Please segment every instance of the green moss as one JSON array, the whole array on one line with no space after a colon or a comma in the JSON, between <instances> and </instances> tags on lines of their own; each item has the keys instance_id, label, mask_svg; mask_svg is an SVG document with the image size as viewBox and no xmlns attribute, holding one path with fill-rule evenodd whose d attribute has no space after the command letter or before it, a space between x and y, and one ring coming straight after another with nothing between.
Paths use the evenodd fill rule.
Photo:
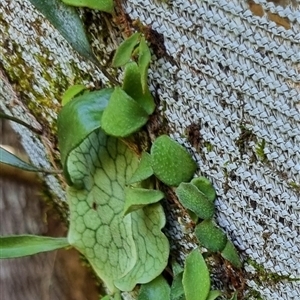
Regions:
<instances>
[{"instance_id":1,"label":"green moss","mask_svg":"<svg viewBox=\"0 0 300 300\"><path fill-rule=\"evenodd\" d=\"M257 156L262 162L266 162L267 161L267 157L264 150L265 148L265 141L263 138L262 141L257 143L255 151L257 155Z\"/></svg>"}]
</instances>

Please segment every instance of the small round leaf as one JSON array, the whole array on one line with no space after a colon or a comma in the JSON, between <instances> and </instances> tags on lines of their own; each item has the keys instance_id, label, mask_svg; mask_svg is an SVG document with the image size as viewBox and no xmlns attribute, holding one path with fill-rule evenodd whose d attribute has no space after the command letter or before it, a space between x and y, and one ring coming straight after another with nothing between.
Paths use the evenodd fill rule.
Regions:
<instances>
[{"instance_id":1,"label":"small round leaf","mask_svg":"<svg viewBox=\"0 0 300 300\"><path fill-rule=\"evenodd\" d=\"M213 224L212 220L204 220L204 221L197 225L195 229L195 234L201 245L211 251L214 252L222 251L225 247L227 242L227 237L225 233L218 227Z\"/></svg>"},{"instance_id":2,"label":"small round leaf","mask_svg":"<svg viewBox=\"0 0 300 300\"><path fill-rule=\"evenodd\" d=\"M138 296L138 300L155 300L159 299L166 300L170 299L170 287L167 282L165 278L161 275L156 278L150 282L142 285Z\"/></svg>"},{"instance_id":3,"label":"small round leaf","mask_svg":"<svg viewBox=\"0 0 300 300\"><path fill-rule=\"evenodd\" d=\"M197 165L188 152L185 148L175 141L166 135L162 135L155 140L153 144L151 149L152 161L152 165L155 176L164 183L170 186L178 186L181 182L185 182L190 180L197 169Z\"/></svg>"}]
</instances>

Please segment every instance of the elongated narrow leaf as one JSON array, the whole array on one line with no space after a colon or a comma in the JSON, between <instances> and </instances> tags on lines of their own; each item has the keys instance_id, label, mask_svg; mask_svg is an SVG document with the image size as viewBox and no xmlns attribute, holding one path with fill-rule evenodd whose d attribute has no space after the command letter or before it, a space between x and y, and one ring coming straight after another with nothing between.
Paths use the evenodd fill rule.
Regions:
<instances>
[{"instance_id":1,"label":"elongated narrow leaf","mask_svg":"<svg viewBox=\"0 0 300 300\"><path fill-rule=\"evenodd\" d=\"M229 240L228 240L224 249L222 250L221 255L221 256L227 260L234 266L237 268L241 268L242 266L242 264L237 251L235 247L231 241Z\"/></svg>"},{"instance_id":2,"label":"elongated narrow leaf","mask_svg":"<svg viewBox=\"0 0 300 300\"><path fill-rule=\"evenodd\" d=\"M20 169L33 172L40 172L41 170L30 164L22 160L8 151L1 147L0 148L0 163L3 163Z\"/></svg>"},{"instance_id":3,"label":"elongated narrow leaf","mask_svg":"<svg viewBox=\"0 0 300 300\"><path fill-rule=\"evenodd\" d=\"M104 110L113 91L113 89L104 89L84 94L75 98L64 106L58 116L58 135L59 147L61 155L62 165L63 163L65 177L70 185L74 184L70 178L66 163L67 158L70 152L77 146L92 132L101 126L101 118Z\"/></svg>"},{"instance_id":4,"label":"elongated narrow leaf","mask_svg":"<svg viewBox=\"0 0 300 300\"><path fill-rule=\"evenodd\" d=\"M99 63L92 51L84 29L83 24L75 8L67 5L60 0L29 0L48 20L61 34L79 54L97 64Z\"/></svg>"},{"instance_id":5,"label":"elongated narrow leaf","mask_svg":"<svg viewBox=\"0 0 300 300\"><path fill-rule=\"evenodd\" d=\"M65 92L62 97L62 103L63 107L65 105L76 96L84 90L86 89L85 85L81 85L83 84L79 85L74 85L68 88Z\"/></svg>"},{"instance_id":6,"label":"elongated narrow leaf","mask_svg":"<svg viewBox=\"0 0 300 300\"><path fill-rule=\"evenodd\" d=\"M130 187L126 187L125 192L124 214L125 215L131 212L142 208L146 206L147 205L155 203L159 201L164 198L164 193L158 190L140 188Z\"/></svg>"},{"instance_id":7,"label":"elongated narrow leaf","mask_svg":"<svg viewBox=\"0 0 300 300\"><path fill-rule=\"evenodd\" d=\"M153 113L155 108L155 104L152 96L147 85L144 87L142 87L141 80L141 74L140 69L136 63L134 62L130 62L126 64L124 73L123 90L137 102L149 115Z\"/></svg>"},{"instance_id":8,"label":"elongated narrow leaf","mask_svg":"<svg viewBox=\"0 0 300 300\"><path fill-rule=\"evenodd\" d=\"M92 133L77 147L69 154L67 166L73 183L78 182L81 189L76 188L76 186L69 187L67 193L70 211L70 224L68 236L70 243L86 256L95 271L106 284L111 293L118 289L124 291L131 291L137 283L145 283L151 281L161 273L167 264L169 253L169 245L166 237L161 230L165 223L164 211L159 203L152 204L131 213L124 217L123 213L126 183L135 171L139 162L138 157L133 151L120 140L106 135L99 129Z\"/></svg>"},{"instance_id":9,"label":"elongated narrow leaf","mask_svg":"<svg viewBox=\"0 0 300 300\"><path fill-rule=\"evenodd\" d=\"M82 7L86 7L110 13L112 14L114 9L113 1L111 0L61 0L65 3L69 5L77 6Z\"/></svg>"},{"instance_id":10,"label":"elongated narrow leaf","mask_svg":"<svg viewBox=\"0 0 300 300\"><path fill-rule=\"evenodd\" d=\"M69 246L67 238L57 238L41 236L29 235L20 235L16 236L0 236L0 259L9 258L14 258L32 255L42 252L50 251L62 248Z\"/></svg>"},{"instance_id":11,"label":"elongated narrow leaf","mask_svg":"<svg viewBox=\"0 0 300 300\"><path fill-rule=\"evenodd\" d=\"M185 266L183 276L183 281L182 281L185 293L186 300L206 300L209 293L210 287L210 277L209 272L204 259L199 251L199 249L195 249L188 255L185 262Z\"/></svg>"},{"instance_id":12,"label":"elongated narrow leaf","mask_svg":"<svg viewBox=\"0 0 300 300\"><path fill-rule=\"evenodd\" d=\"M140 75L140 80L142 87L142 88L145 93L148 87L147 79L148 75L148 68L150 63L151 57L150 49L149 48L144 37L142 37L140 42L139 49L139 57L138 61L141 77Z\"/></svg>"},{"instance_id":13,"label":"elongated narrow leaf","mask_svg":"<svg viewBox=\"0 0 300 300\"><path fill-rule=\"evenodd\" d=\"M112 65L115 67L119 67L125 65L130 60L132 53L134 49L137 44L140 37L140 33L135 33L121 43L116 52L113 59Z\"/></svg>"},{"instance_id":14,"label":"elongated narrow leaf","mask_svg":"<svg viewBox=\"0 0 300 300\"><path fill-rule=\"evenodd\" d=\"M156 278L150 282L141 286L140 292L138 298L138 300L159 300L157 299L165 300L169 300L170 298L170 287L167 282L165 278L161 275Z\"/></svg>"},{"instance_id":15,"label":"elongated narrow leaf","mask_svg":"<svg viewBox=\"0 0 300 300\"><path fill-rule=\"evenodd\" d=\"M128 95L120 88L116 87L109 101L108 105L103 114L101 122L103 130L108 134L117 137L125 137L135 132L139 129L144 125L145 125L148 119L148 115L140 105L132 98Z\"/></svg>"}]
</instances>

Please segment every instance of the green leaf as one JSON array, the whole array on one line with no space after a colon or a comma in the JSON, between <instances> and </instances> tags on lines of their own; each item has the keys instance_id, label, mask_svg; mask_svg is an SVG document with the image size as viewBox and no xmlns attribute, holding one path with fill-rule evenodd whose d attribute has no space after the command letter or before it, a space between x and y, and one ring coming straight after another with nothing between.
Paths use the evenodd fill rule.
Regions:
<instances>
[{"instance_id":1,"label":"green leaf","mask_svg":"<svg viewBox=\"0 0 300 300\"><path fill-rule=\"evenodd\" d=\"M32 165L27 163L19 158L8 151L1 147L0 148L0 163L3 163L20 169L33 172L40 172L43 171L39 169Z\"/></svg>"},{"instance_id":2,"label":"green leaf","mask_svg":"<svg viewBox=\"0 0 300 300\"><path fill-rule=\"evenodd\" d=\"M164 183L170 186L178 186L182 182L189 181L192 177L197 168L197 165L185 148L175 141L166 135L162 135L155 140L151 148L152 161L152 165L155 176Z\"/></svg>"},{"instance_id":3,"label":"green leaf","mask_svg":"<svg viewBox=\"0 0 300 300\"><path fill-rule=\"evenodd\" d=\"M151 59L151 53L149 48L146 42L145 37L142 37L140 42L139 49L139 57L138 62L141 76L140 77L140 81L142 86L142 90L145 92L146 92L148 88L148 84L147 80L148 76L148 70Z\"/></svg>"},{"instance_id":4,"label":"green leaf","mask_svg":"<svg viewBox=\"0 0 300 300\"><path fill-rule=\"evenodd\" d=\"M62 97L62 105L64 106L66 104L76 96L84 90L86 89L86 86L81 84L79 85L74 85L68 88L65 92Z\"/></svg>"},{"instance_id":5,"label":"green leaf","mask_svg":"<svg viewBox=\"0 0 300 300\"><path fill-rule=\"evenodd\" d=\"M241 268L242 266L242 264L237 251L235 247L231 241L229 240L228 239L225 248L222 250L221 255L224 258L230 262L233 266L237 268Z\"/></svg>"},{"instance_id":6,"label":"green leaf","mask_svg":"<svg viewBox=\"0 0 300 300\"><path fill-rule=\"evenodd\" d=\"M153 175L153 170L151 164L152 166L151 160L151 156L149 153L145 152L143 152L138 167L130 179L127 183L129 185L135 183L140 182L148 178Z\"/></svg>"},{"instance_id":7,"label":"green leaf","mask_svg":"<svg viewBox=\"0 0 300 300\"><path fill-rule=\"evenodd\" d=\"M231 300L238 300L237 296L238 294L238 293L236 290L230 299Z\"/></svg>"},{"instance_id":8,"label":"green leaf","mask_svg":"<svg viewBox=\"0 0 300 300\"><path fill-rule=\"evenodd\" d=\"M103 300L111 300L111 296L109 295L107 295L102 298L100 299Z\"/></svg>"},{"instance_id":9,"label":"green leaf","mask_svg":"<svg viewBox=\"0 0 300 300\"><path fill-rule=\"evenodd\" d=\"M141 82L141 75L140 70L138 66L135 62L130 62L126 64L124 74L123 87L122 87L124 91L136 101L149 115L153 113L155 109L155 104L152 96L149 90L148 85L147 86L143 88Z\"/></svg>"},{"instance_id":10,"label":"green leaf","mask_svg":"<svg viewBox=\"0 0 300 300\"><path fill-rule=\"evenodd\" d=\"M109 135L120 137L124 137L128 136L139 129L144 125L145 125L148 119L148 115L140 105L132 98L128 95L120 88L116 87L110 98L108 105L103 114L101 122L103 130Z\"/></svg>"},{"instance_id":11,"label":"green leaf","mask_svg":"<svg viewBox=\"0 0 300 300\"><path fill-rule=\"evenodd\" d=\"M210 291L208 296L206 300L214 300L223 294L222 293L222 292L218 290L213 290L211 291Z\"/></svg>"},{"instance_id":12,"label":"green leaf","mask_svg":"<svg viewBox=\"0 0 300 300\"><path fill-rule=\"evenodd\" d=\"M132 35L121 43L116 52L113 59L112 64L115 67L119 67L124 65L130 60L132 53L134 49L137 44L140 37L140 33L137 32Z\"/></svg>"},{"instance_id":13,"label":"green leaf","mask_svg":"<svg viewBox=\"0 0 300 300\"><path fill-rule=\"evenodd\" d=\"M195 249L188 255L185 262L185 266L183 276L183 281L182 281L184 288L186 300L206 300L209 293L210 287L210 277L209 272L204 259L199 251L199 249Z\"/></svg>"},{"instance_id":14,"label":"green leaf","mask_svg":"<svg viewBox=\"0 0 300 300\"><path fill-rule=\"evenodd\" d=\"M203 193L201 193L197 187L191 183L186 183L182 182L175 191L178 198L180 202L185 208L190 210L196 214L199 218L204 219L208 219L212 218L213 215L215 210L215 206L214 203L209 200L208 199Z\"/></svg>"},{"instance_id":15,"label":"green leaf","mask_svg":"<svg viewBox=\"0 0 300 300\"><path fill-rule=\"evenodd\" d=\"M179 263L175 261L176 262L172 262L172 267L173 275L176 276L180 273L183 272L183 269Z\"/></svg>"},{"instance_id":16,"label":"green leaf","mask_svg":"<svg viewBox=\"0 0 300 300\"><path fill-rule=\"evenodd\" d=\"M125 189L125 198L124 211L124 215L126 215L131 212L142 208L146 206L147 205L155 203L159 201L164 198L164 193L158 190L140 188L132 187L128 187L126 188Z\"/></svg>"},{"instance_id":17,"label":"green leaf","mask_svg":"<svg viewBox=\"0 0 300 300\"><path fill-rule=\"evenodd\" d=\"M50 251L62 248L69 246L67 238L57 238L41 236L29 235L17 235L15 236L0 236L0 259L11 258L16 258L20 257L27 256L43 252Z\"/></svg>"},{"instance_id":18,"label":"green leaf","mask_svg":"<svg viewBox=\"0 0 300 300\"><path fill-rule=\"evenodd\" d=\"M70 224L68 236L68 241L86 257L95 271L112 293L118 289L124 291L131 291L136 284L149 282L159 275L167 264L169 253L169 247L168 240L161 230L165 223L164 211L159 203L149 205L123 217L126 183L135 171L138 165L138 156L120 140L106 135L99 129L92 133L77 147L70 154L68 160L68 168L72 182L78 182L83 188L69 187L67 193L70 211Z\"/></svg>"},{"instance_id":19,"label":"green leaf","mask_svg":"<svg viewBox=\"0 0 300 300\"><path fill-rule=\"evenodd\" d=\"M184 290L182 282L183 276L183 271L179 273L175 275L175 276L172 283L170 297L171 300L185 300Z\"/></svg>"},{"instance_id":20,"label":"green leaf","mask_svg":"<svg viewBox=\"0 0 300 300\"><path fill-rule=\"evenodd\" d=\"M192 179L191 183L195 185L199 190L201 192L207 197L207 199L213 202L216 198L216 192L212 184L207 178L203 177L197 177Z\"/></svg>"},{"instance_id":21,"label":"green leaf","mask_svg":"<svg viewBox=\"0 0 300 300\"><path fill-rule=\"evenodd\" d=\"M60 0L30 0L31 3L43 14L70 44L79 54L88 59L96 64L99 63L92 51L88 40L85 32L83 24L75 8L69 6L64 3Z\"/></svg>"},{"instance_id":22,"label":"green leaf","mask_svg":"<svg viewBox=\"0 0 300 300\"><path fill-rule=\"evenodd\" d=\"M215 226L212 220L204 220L204 221L197 225L195 229L195 234L201 245L211 251L216 252L221 251L225 248L227 241L227 237L226 235L219 227Z\"/></svg>"},{"instance_id":23,"label":"green leaf","mask_svg":"<svg viewBox=\"0 0 300 300\"><path fill-rule=\"evenodd\" d=\"M103 89L99 91L90 92L75 98L63 107L58 116L58 139L62 162L65 176L69 185L77 184L71 181L67 165L67 159L70 152L76 147L93 131L100 127L101 123L102 114L108 103L108 101L114 89Z\"/></svg>"},{"instance_id":24,"label":"green leaf","mask_svg":"<svg viewBox=\"0 0 300 300\"><path fill-rule=\"evenodd\" d=\"M112 14L114 10L114 5L112 0L61 0L65 3L69 5L81 7L87 7L93 9L103 11Z\"/></svg>"},{"instance_id":25,"label":"green leaf","mask_svg":"<svg viewBox=\"0 0 300 300\"><path fill-rule=\"evenodd\" d=\"M141 286L140 291L138 296L138 300L169 300L170 298L170 288L167 282L164 277L161 275L156 278L150 282Z\"/></svg>"}]
</instances>

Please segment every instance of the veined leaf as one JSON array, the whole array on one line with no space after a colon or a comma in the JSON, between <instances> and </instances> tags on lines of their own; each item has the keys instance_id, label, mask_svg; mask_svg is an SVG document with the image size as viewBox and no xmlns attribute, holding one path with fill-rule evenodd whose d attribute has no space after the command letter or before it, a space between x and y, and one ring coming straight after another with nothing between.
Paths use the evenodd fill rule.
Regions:
<instances>
[{"instance_id":1,"label":"veined leaf","mask_svg":"<svg viewBox=\"0 0 300 300\"><path fill-rule=\"evenodd\" d=\"M146 42L145 37L142 37L140 42L139 49L139 57L138 62L141 76L140 77L140 81L142 86L142 90L145 92L147 91L148 87L147 78L148 80L148 70L151 59L151 55L150 50Z\"/></svg>"},{"instance_id":2,"label":"veined leaf","mask_svg":"<svg viewBox=\"0 0 300 300\"><path fill-rule=\"evenodd\" d=\"M114 5L112 0L61 0L65 3L69 5L81 7L86 7L106 12L112 14L114 10Z\"/></svg>"},{"instance_id":3,"label":"veined leaf","mask_svg":"<svg viewBox=\"0 0 300 300\"><path fill-rule=\"evenodd\" d=\"M29 0L48 20L61 34L79 54L88 59L96 64L99 64L98 60L97 60L92 51L84 29L83 24L75 8L69 6L64 3L60 0Z\"/></svg>"},{"instance_id":4,"label":"veined leaf","mask_svg":"<svg viewBox=\"0 0 300 300\"><path fill-rule=\"evenodd\" d=\"M58 139L61 156L61 160L64 168L64 173L69 185L75 184L70 178L66 163L69 153L76 147L92 132L101 126L101 120L103 112L114 89L103 89L99 91L90 92L75 98L63 107L58 116Z\"/></svg>"},{"instance_id":5,"label":"veined leaf","mask_svg":"<svg viewBox=\"0 0 300 300\"><path fill-rule=\"evenodd\" d=\"M62 97L62 105L64 106L66 104L76 96L84 90L86 89L86 86L81 84L79 85L74 85L69 87L65 92Z\"/></svg>"},{"instance_id":6,"label":"veined leaf","mask_svg":"<svg viewBox=\"0 0 300 300\"><path fill-rule=\"evenodd\" d=\"M16 258L36 254L42 252L50 251L62 248L69 246L67 238L57 238L41 236L29 235L15 235L11 236L0 236L0 259L9 258Z\"/></svg>"},{"instance_id":7,"label":"veined leaf","mask_svg":"<svg viewBox=\"0 0 300 300\"><path fill-rule=\"evenodd\" d=\"M86 256L95 271L105 283L111 292L118 290L131 291L137 283L145 283L151 281L160 274L167 264L169 253L169 245L167 239L161 230L165 223L164 211L159 203L153 204L123 216L126 183L135 171L138 164L138 157L122 141L115 138L106 136L103 131L99 129L91 134L77 147L71 152L68 158L68 168L72 182L78 182L82 189L71 187L67 191L70 210L70 225L68 239L70 243Z\"/></svg>"},{"instance_id":8,"label":"veined leaf","mask_svg":"<svg viewBox=\"0 0 300 300\"><path fill-rule=\"evenodd\" d=\"M210 277L208 269L204 259L199 251L199 249L195 249L188 255L185 262L185 266L183 274L183 283L185 294L186 300L206 300L209 293L210 287Z\"/></svg>"},{"instance_id":9,"label":"veined leaf","mask_svg":"<svg viewBox=\"0 0 300 300\"><path fill-rule=\"evenodd\" d=\"M161 275L156 278L150 282L141 286L140 292L138 298L138 300L159 300L157 299L164 300L169 300L170 298L170 287L167 282L165 278Z\"/></svg>"},{"instance_id":10,"label":"veined leaf","mask_svg":"<svg viewBox=\"0 0 300 300\"><path fill-rule=\"evenodd\" d=\"M137 44L140 37L140 33L137 32L132 35L121 43L116 52L113 59L112 65L115 67L119 67L124 65L130 60L132 53L134 49Z\"/></svg>"}]
</instances>

